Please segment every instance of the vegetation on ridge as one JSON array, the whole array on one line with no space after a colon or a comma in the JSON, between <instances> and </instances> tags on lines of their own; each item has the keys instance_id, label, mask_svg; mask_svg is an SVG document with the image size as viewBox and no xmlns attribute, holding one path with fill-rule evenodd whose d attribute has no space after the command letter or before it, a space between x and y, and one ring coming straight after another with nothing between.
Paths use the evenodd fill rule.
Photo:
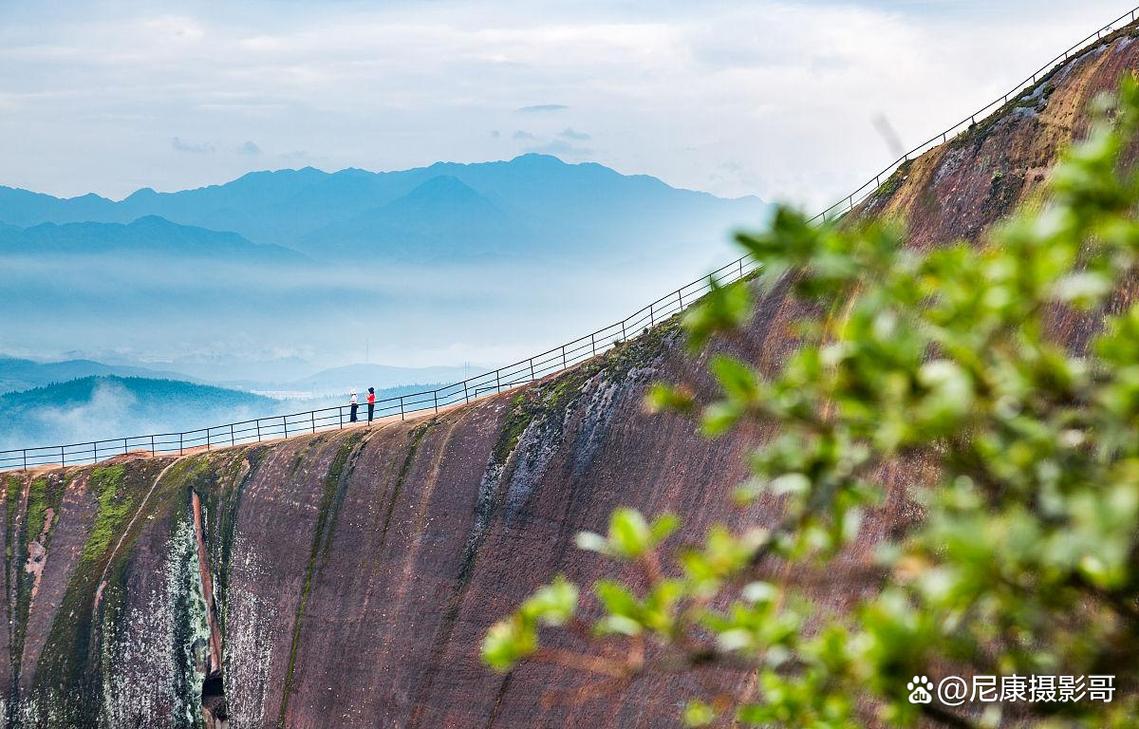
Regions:
<instances>
[{"instance_id":1,"label":"vegetation on ridge","mask_svg":"<svg viewBox=\"0 0 1139 729\"><path fill-rule=\"evenodd\" d=\"M710 438L760 422L776 424L778 436L756 445L749 459L752 477L735 491L741 504L763 503L783 516L773 528L712 528L701 545L670 544L679 520L666 514L650 520L630 509L615 510L606 535L583 533L577 543L613 562L614 577L594 584L596 604L581 610L579 588L560 576L490 630L481 645L485 663L504 672L527 660L578 668L622 681L650 672L691 672L710 665L727 669L688 702L683 718L690 725L853 727L872 721L889 725L993 726L1012 719L1043 725L1130 726L1139 706L1135 657L1139 646L1139 302L1120 308L1117 293L1139 269L1139 173L1119 169L1139 126L1139 84L1128 78L1115 105L1101 104L1089 138L1066 153L1051 182L1052 203L1043 211L1018 214L977 248L963 242L926 252L905 249L903 229L888 223L814 226L794 210L780 209L769 232L739 238L770 276L789 275L800 309L801 348L774 374L729 356L712 359L723 398L700 408L684 387L656 386L650 404L695 415ZM926 483L904 484L923 516L917 524L884 535L871 564L851 550L877 538L865 529L863 515L886 497L892 464L914 462ZM752 293L742 285L719 289L685 319L693 343L735 330L750 317ZM950 702L933 686L950 677L996 676L998 696L1011 676L1025 681L1025 699ZM1083 700L1026 700L1036 676L1072 678ZM1107 324L1086 351L1072 351L1054 334L1067 317L1097 329L1101 316ZM835 594L839 579L852 576L872 594ZM1089 676L1111 677L1115 692L1091 696ZM573 629L572 636L543 646L541 630ZM840 610L815 601L823 596L848 603Z\"/></svg>"}]
</instances>

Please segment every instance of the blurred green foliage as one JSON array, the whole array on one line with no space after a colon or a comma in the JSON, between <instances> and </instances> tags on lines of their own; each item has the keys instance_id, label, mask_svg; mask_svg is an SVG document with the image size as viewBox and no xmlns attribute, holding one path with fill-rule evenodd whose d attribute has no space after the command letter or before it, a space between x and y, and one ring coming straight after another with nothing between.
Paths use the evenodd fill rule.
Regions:
<instances>
[{"instance_id":1,"label":"blurred green foliage","mask_svg":"<svg viewBox=\"0 0 1139 729\"><path fill-rule=\"evenodd\" d=\"M714 526L699 546L666 546L679 521L668 514L651 521L630 508L614 511L607 535L581 534L578 546L644 570L633 585L608 578L595 584L598 617L583 641L626 642L623 661L555 656L555 662L629 675L664 667L684 670L715 663L756 672L757 682L732 682L712 695L692 696L681 717L690 726L725 724L831 727L938 723L955 726L1000 725L1011 708L1032 725L1133 726L1139 708L1139 440L1139 305L1115 293L1135 284L1139 251L1139 177L1128 168L1126 152L1139 126L1139 84L1128 78L1116 96L1099 100L1087 140L1068 150L1052 176L1047 208L1015 215L979 244L958 243L926 251L907 249L903 227L884 221L814 225L794 209L780 209L767 233L739 235L739 242L764 268L768 281L785 276L804 313L794 326L800 345L774 374L727 355L713 357L710 368L723 394L700 409L686 387L657 384L648 395L651 408L696 414L706 435L717 437L750 421L776 424L776 437L758 444L750 458L751 478L736 490L737 501L780 514L777 526L734 531ZM913 676L957 674L1116 674L1115 701L949 707L908 702L906 684ZM537 629L576 621L578 589L560 577L491 630L482 646L485 661L499 671L542 656ZM842 552L862 532L863 514L883 501L888 468L901 462L923 481L899 485L920 516L911 528L879 542L864 596L844 595L830 575L853 564ZM693 347L739 332L753 311L751 287L719 286L684 319ZM843 610L821 608L820 596L832 605L849 598Z\"/></svg>"}]
</instances>

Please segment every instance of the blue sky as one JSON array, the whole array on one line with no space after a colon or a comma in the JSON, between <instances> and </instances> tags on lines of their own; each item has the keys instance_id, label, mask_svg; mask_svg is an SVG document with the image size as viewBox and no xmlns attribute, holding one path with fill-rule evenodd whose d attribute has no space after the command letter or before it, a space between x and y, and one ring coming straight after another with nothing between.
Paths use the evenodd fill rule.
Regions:
<instances>
[{"instance_id":1,"label":"blue sky","mask_svg":"<svg viewBox=\"0 0 1139 729\"><path fill-rule=\"evenodd\" d=\"M508 158L527 151L547 151L569 161L596 160L624 172L650 173L674 184L726 195L754 194L817 206L853 188L891 156L875 120L886 119L904 144L914 144L995 96L1080 36L1128 9L1128 1L989 1L733 2L664 1L392 2L61 2L39 5L0 2L0 182L68 196L91 191L118 198L142 186L168 190L221 182L253 169L292 167L395 169L443 160L468 161Z\"/></svg>"}]
</instances>

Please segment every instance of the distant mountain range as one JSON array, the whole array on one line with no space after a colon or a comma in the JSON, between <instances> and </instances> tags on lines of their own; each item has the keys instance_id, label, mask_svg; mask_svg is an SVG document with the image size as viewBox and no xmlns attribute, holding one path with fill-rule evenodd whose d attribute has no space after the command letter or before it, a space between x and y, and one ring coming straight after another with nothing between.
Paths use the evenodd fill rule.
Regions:
<instances>
[{"instance_id":1,"label":"distant mountain range","mask_svg":"<svg viewBox=\"0 0 1139 729\"><path fill-rule=\"evenodd\" d=\"M311 168L255 172L223 184L172 193L141 189L119 202L91 194L68 199L0 186L0 349L53 357L68 352L96 352L120 362L162 359L204 381L257 380L257 390L342 394L346 387L399 387L458 379L457 373L337 372L293 382L310 370L360 359L370 347L384 357L455 360L515 358L532 345L540 349L638 308L645 300L700 275L732 254L729 230L762 224L769 207L755 196L730 200L672 187L651 176L621 174L597 163L568 164L552 156L529 154L507 161L467 164L443 163L391 173L349 169L331 173ZM85 375L152 375L123 369L78 369L66 377L54 374L47 380L13 376L2 392Z\"/></svg>"},{"instance_id":2,"label":"distant mountain range","mask_svg":"<svg viewBox=\"0 0 1139 729\"><path fill-rule=\"evenodd\" d=\"M165 194L145 188L118 202L92 194L66 199L0 186L0 222L26 229L46 223L115 223L159 227L153 215L175 224L239 234L227 241L236 250L246 250L249 242L290 247L318 259L338 260L366 256L374 260L426 261L512 256L536 258L637 252L643 254L678 246L708 245L717 242L731 226L759 224L768 206L754 196L728 200L704 193L674 188L651 176L622 174L596 163L568 164L552 156L529 154L507 161L468 164L444 163L402 171L376 173L352 168L330 174L313 168L250 173L229 183ZM170 227L168 234L187 241L198 233ZM107 229L90 229L89 235L109 235Z\"/></svg>"},{"instance_id":3,"label":"distant mountain range","mask_svg":"<svg viewBox=\"0 0 1139 729\"><path fill-rule=\"evenodd\" d=\"M280 405L276 401L249 393L203 385L163 379L109 376L91 376L27 390L0 395L0 422L7 424L0 438L0 448L28 447L163 432L178 432L272 413Z\"/></svg>"},{"instance_id":4,"label":"distant mountain range","mask_svg":"<svg viewBox=\"0 0 1139 729\"><path fill-rule=\"evenodd\" d=\"M199 227L176 224L158 216L147 215L128 224L95 222L43 223L24 228L0 223L0 255L51 256L101 255L107 253L153 257L194 257L253 263L261 262L302 263L308 259L295 251L275 245L255 244L236 233L214 231Z\"/></svg>"},{"instance_id":5,"label":"distant mountain range","mask_svg":"<svg viewBox=\"0 0 1139 729\"><path fill-rule=\"evenodd\" d=\"M38 362L32 360L0 356L0 394L36 388L94 376L144 377L153 379L193 381L193 379L179 373L157 370L134 366L110 365L86 359L76 359L54 362Z\"/></svg>"}]
</instances>

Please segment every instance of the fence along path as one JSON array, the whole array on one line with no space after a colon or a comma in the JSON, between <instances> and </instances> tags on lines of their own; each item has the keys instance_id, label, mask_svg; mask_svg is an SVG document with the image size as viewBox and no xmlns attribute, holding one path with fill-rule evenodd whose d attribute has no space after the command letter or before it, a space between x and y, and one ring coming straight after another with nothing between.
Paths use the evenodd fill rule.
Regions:
<instances>
[{"instance_id":1,"label":"fence along path","mask_svg":"<svg viewBox=\"0 0 1139 729\"><path fill-rule=\"evenodd\" d=\"M376 418L385 418L431 412L517 387L571 367L598 354L687 308L710 290L712 281L721 286L743 279L757 269L756 265L745 256L726 264L709 275L678 288L623 319L570 342L519 362L436 389L376 401ZM141 435L67 444L0 451L0 472L41 467L92 464L111 457L140 451L155 454L183 454L189 451L239 445L345 428L348 424L347 407L342 405L224 424L185 432ZM877 190L901 164L973 127L979 119L1016 99L1020 93L1047 78L1055 65L1136 20L1139 5L1094 32L1061 53L1001 97L899 157L850 194L813 217L812 221L829 221L844 215Z\"/></svg>"},{"instance_id":2,"label":"fence along path","mask_svg":"<svg viewBox=\"0 0 1139 729\"><path fill-rule=\"evenodd\" d=\"M445 407L467 403L480 397L505 391L563 370L603 352L685 309L711 289L711 282L726 285L746 277L756 269L755 263L742 256L707 276L688 284L656 300L626 318L572 341L534 356L471 378L435 389L376 401L375 417L379 418L406 417L411 414L438 411ZM349 405L329 407L235 422L190 431L132 436L79 443L0 451L0 471L52 466L91 464L111 457L139 451L155 454L182 454L194 450L233 446L345 428L351 426Z\"/></svg>"}]
</instances>

